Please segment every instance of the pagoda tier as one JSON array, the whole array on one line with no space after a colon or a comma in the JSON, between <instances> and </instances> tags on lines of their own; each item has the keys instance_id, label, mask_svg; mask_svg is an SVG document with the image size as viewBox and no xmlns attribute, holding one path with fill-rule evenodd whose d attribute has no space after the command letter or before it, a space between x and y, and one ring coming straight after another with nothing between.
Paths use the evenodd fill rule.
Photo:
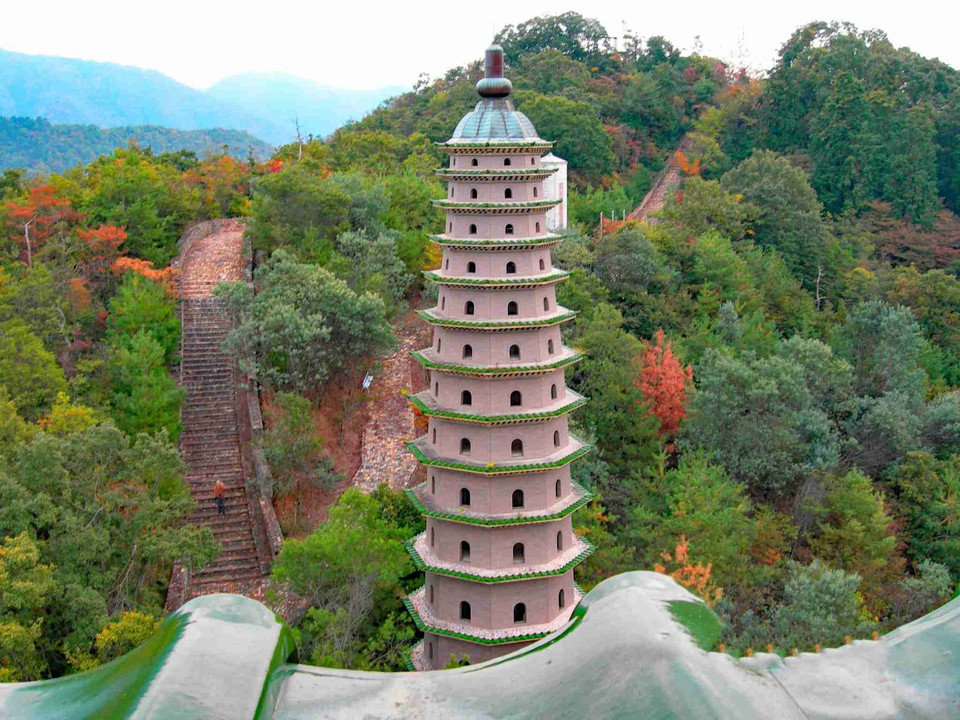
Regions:
<instances>
[{"instance_id":1,"label":"pagoda tier","mask_svg":"<svg viewBox=\"0 0 960 720\"><path fill-rule=\"evenodd\" d=\"M568 432L568 415L587 400L564 386L564 370L581 356L561 343L560 325L576 315L556 302L556 288L569 274L552 266L551 248L560 238L546 231L546 213L563 199L544 197L544 181L553 170L541 166L541 157L552 145L538 138L531 122L508 101L510 83L495 72L502 64L502 51L494 45L487 53L488 74L477 86L482 99L442 147L450 156L450 166L436 173L448 182L447 197L434 203L446 212L445 233L433 237L442 250L441 267L424 275L438 286L437 306L419 313L433 328L432 346L413 354L430 375L428 389L409 398L417 413L427 418L427 433L407 445L426 469L427 481L406 493L426 518L426 531L406 544L412 559L425 573L425 586L408 598L408 607L426 638L413 656L420 669L442 668L454 653L478 662L509 652L565 625L581 596L573 581L573 570L594 548L573 533L571 517L592 495L570 479L570 464L590 449Z\"/></svg>"}]
</instances>

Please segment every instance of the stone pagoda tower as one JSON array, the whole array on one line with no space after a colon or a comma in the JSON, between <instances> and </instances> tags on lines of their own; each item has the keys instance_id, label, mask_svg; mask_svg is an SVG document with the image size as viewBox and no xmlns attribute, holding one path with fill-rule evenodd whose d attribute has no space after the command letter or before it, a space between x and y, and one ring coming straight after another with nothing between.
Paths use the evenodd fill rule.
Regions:
<instances>
[{"instance_id":1,"label":"stone pagoda tower","mask_svg":"<svg viewBox=\"0 0 960 720\"><path fill-rule=\"evenodd\" d=\"M552 267L550 250L560 239L547 231L546 213L561 201L544 197L543 182L553 171L540 163L552 144L539 138L531 122L508 101L512 86L503 76L503 49L494 45L486 51L485 76L476 86L482 100L460 122L450 140L439 145L450 157L449 166L437 171L448 183L448 198L436 202L446 213L445 233L432 238L443 249L441 269L425 275L439 285L438 306L419 315L434 327L432 347L413 354L429 372L429 389L410 398L416 409L428 418L427 434L408 445L426 469L426 482L407 492L426 517L426 532L408 542L408 550L425 574L425 586L407 598L407 605L426 638L411 653L418 669L444 668L454 653L478 663L516 650L567 623L582 594L574 583L573 568L592 552L592 546L572 533L571 514L590 499L588 492L570 481L570 464L589 449L569 433L567 415L586 400L564 386L564 369L580 356L561 344L560 325L576 314L556 305L556 287L568 274Z\"/></svg>"}]
</instances>

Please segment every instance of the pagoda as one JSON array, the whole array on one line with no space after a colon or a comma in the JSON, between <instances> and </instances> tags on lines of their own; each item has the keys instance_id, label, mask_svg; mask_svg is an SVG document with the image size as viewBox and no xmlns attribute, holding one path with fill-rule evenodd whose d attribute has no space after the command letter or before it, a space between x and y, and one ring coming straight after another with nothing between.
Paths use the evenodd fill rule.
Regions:
<instances>
[{"instance_id":1,"label":"pagoda","mask_svg":"<svg viewBox=\"0 0 960 720\"><path fill-rule=\"evenodd\" d=\"M592 552L592 546L572 532L571 514L591 498L588 492L571 481L570 464L588 451L588 446L568 433L568 414L586 401L564 385L565 368L579 360L579 354L561 344L560 326L576 314L556 304L556 287L568 274L551 266L551 248L561 239L547 230L547 212L562 201L544 197L544 180L556 170L540 163L553 144L539 138L533 125L508 99L513 86L503 75L503 49L495 45L486 50L485 77L476 84L481 100L460 122L450 140L439 145L449 156L449 166L436 171L448 184L447 198L435 202L446 212L445 232L432 238L442 249L441 267L424 275L439 286L438 305L419 316L433 326L433 345L413 354L430 375L428 389L410 398L416 410L427 417L427 434L407 444L426 470L426 481L407 492L426 518L426 531L406 544L417 566L425 572L425 585L405 600L425 639L410 654L417 669L442 669L454 654L475 664L514 651L566 625L581 597L572 569Z\"/></svg>"}]
</instances>

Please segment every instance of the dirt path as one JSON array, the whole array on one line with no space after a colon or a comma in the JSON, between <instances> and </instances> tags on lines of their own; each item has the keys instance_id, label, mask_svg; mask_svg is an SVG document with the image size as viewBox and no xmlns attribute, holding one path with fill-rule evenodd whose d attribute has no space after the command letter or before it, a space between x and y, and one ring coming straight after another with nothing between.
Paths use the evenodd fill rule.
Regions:
<instances>
[{"instance_id":1,"label":"dirt path","mask_svg":"<svg viewBox=\"0 0 960 720\"><path fill-rule=\"evenodd\" d=\"M661 210L670 194L678 188L682 179L681 171L675 160L676 152L684 151L688 145L687 139L683 138L675 151L666 162L664 167L657 176L652 187L637 207L626 218L630 220L638 220L642 223L649 223L653 224L657 222L651 215Z\"/></svg>"},{"instance_id":2,"label":"dirt path","mask_svg":"<svg viewBox=\"0 0 960 720\"><path fill-rule=\"evenodd\" d=\"M381 372L375 376L369 391L370 397L368 404L369 415L364 429L361 453L361 465L351 483L369 494L384 482L392 488L408 487L419 464L403 443L415 436L413 413L402 391L418 392L426 387L421 366L410 357L411 352L430 344L430 330L414 313L410 313L396 326L398 349L384 361Z\"/></svg>"}]
</instances>

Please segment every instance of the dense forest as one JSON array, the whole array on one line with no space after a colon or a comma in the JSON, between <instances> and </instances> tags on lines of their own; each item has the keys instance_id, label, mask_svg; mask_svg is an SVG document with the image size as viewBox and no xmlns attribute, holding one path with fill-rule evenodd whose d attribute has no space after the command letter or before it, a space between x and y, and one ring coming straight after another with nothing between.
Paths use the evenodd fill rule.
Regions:
<instances>
[{"instance_id":1,"label":"dense forest","mask_svg":"<svg viewBox=\"0 0 960 720\"><path fill-rule=\"evenodd\" d=\"M157 153L187 151L202 156L218 154L226 152L240 159L253 158L263 161L273 153L271 146L245 132L220 129L198 130L178 130L156 126L130 126L105 129L90 125L55 125L42 118L0 117L0 171L11 169L25 169L40 173L61 172L78 165L86 165L102 155L110 155L118 148L124 148L133 143Z\"/></svg>"},{"instance_id":2,"label":"dense forest","mask_svg":"<svg viewBox=\"0 0 960 720\"><path fill-rule=\"evenodd\" d=\"M628 38L619 52L605 45L606 31L597 22L569 13L532 20L500 32L518 105L571 165L571 226L555 253L555 263L571 273L557 300L580 313L563 338L586 355L567 380L591 401L574 416L574 430L597 450L574 466L577 480L598 494L574 522L599 549L577 572L584 589L625 569L657 569L704 597L726 624L717 648L731 652L812 650L882 633L953 598L960 578L960 227L960 91L955 70L891 45L882 33L817 22L796 31L765 78L753 78L715 59L681 53L662 38ZM243 216L259 259L254 294L242 283L218 289L237 321L226 345L274 400L265 442L279 497L342 483L310 418L333 384L360 375L395 344L392 325L414 304L436 296L419 272L438 261L428 236L443 226L430 201L443 196L437 148L476 101L477 62L416 88L327 138L282 146L268 163L125 148L86 166L34 180L9 170L0 179L3 272L0 276L0 387L0 679L30 679L76 671L109 660L149 635L158 621L171 561L200 565L217 552L206 533L180 525L191 505L175 450L180 394L167 371L175 361L179 331L170 263L180 232L196 219ZM294 526L274 567L273 582L302 596L310 606L297 628L302 661L363 669L399 669L416 632L399 599L420 582L401 541L420 531L422 520L402 494L383 488L369 496L348 488L317 527ZM613 221L636 206L667 161L682 169L682 185L650 223Z\"/></svg>"}]
</instances>

